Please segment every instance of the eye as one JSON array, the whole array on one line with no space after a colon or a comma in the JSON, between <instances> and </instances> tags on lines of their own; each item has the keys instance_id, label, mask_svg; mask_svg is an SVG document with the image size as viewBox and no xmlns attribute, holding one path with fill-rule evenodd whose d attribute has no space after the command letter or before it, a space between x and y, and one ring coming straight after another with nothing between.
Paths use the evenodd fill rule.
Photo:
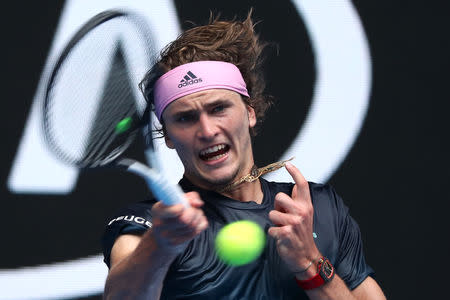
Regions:
<instances>
[{"instance_id":1,"label":"eye","mask_svg":"<svg viewBox=\"0 0 450 300\"><path fill-rule=\"evenodd\" d=\"M221 105L217 105L219 106L214 107L213 112L215 113L220 112L224 110L224 107Z\"/></svg>"},{"instance_id":2,"label":"eye","mask_svg":"<svg viewBox=\"0 0 450 300\"><path fill-rule=\"evenodd\" d=\"M189 123L195 121L196 117L196 114L194 113L189 112L187 113L183 113L176 116L175 121L178 123Z\"/></svg>"},{"instance_id":3,"label":"eye","mask_svg":"<svg viewBox=\"0 0 450 300\"><path fill-rule=\"evenodd\" d=\"M221 113L225 111L228 106L229 105L223 104L219 104L213 107L215 108L212 109L212 113Z\"/></svg>"}]
</instances>

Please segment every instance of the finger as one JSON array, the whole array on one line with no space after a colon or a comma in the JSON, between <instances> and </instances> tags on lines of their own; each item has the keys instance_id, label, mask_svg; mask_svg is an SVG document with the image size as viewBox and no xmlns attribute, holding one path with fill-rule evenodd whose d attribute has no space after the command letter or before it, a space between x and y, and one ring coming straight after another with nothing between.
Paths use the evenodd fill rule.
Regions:
<instances>
[{"instance_id":1,"label":"finger","mask_svg":"<svg viewBox=\"0 0 450 300\"><path fill-rule=\"evenodd\" d=\"M197 226L188 230L180 230L177 234L176 236L171 236L168 238L171 242L171 243L176 245L177 244L183 243L191 240L201 233L203 231L208 227L208 223L205 218L198 226Z\"/></svg>"},{"instance_id":2,"label":"finger","mask_svg":"<svg viewBox=\"0 0 450 300\"><path fill-rule=\"evenodd\" d=\"M190 235L191 233L198 232L202 231L205 227L205 222L207 227L207 221L205 217L201 214L196 214L192 216L187 216L185 222L177 219L165 219L164 222L159 222L154 224L155 229L162 233L163 236L167 237L172 236L176 237L186 235Z\"/></svg>"},{"instance_id":3,"label":"finger","mask_svg":"<svg viewBox=\"0 0 450 300\"><path fill-rule=\"evenodd\" d=\"M280 192L275 197L275 201L274 206L275 210L279 211L280 212L284 212L294 214L298 214L299 212L298 206L291 197L284 193Z\"/></svg>"},{"instance_id":4,"label":"finger","mask_svg":"<svg viewBox=\"0 0 450 300\"><path fill-rule=\"evenodd\" d=\"M301 185L305 182L306 182L306 180L301 173L298 168L295 167L292 163L288 162L286 162L285 167L286 169L294 180L295 183Z\"/></svg>"},{"instance_id":5,"label":"finger","mask_svg":"<svg viewBox=\"0 0 450 300\"><path fill-rule=\"evenodd\" d=\"M206 218L200 218L200 219L195 222L196 223L191 224L192 232L191 236L193 237L197 235L203 231L207 228L209 223L208 222Z\"/></svg>"},{"instance_id":6,"label":"finger","mask_svg":"<svg viewBox=\"0 0 450 300\"><path fill-rule=\"evenodd\" d=\"M272 238L277 239L279 235L279 231L280 232L278 227L271 227L268 229L268 233Z\"/></svg>"},{"instance_id":7,"label":"finger","mask_svg":"<svg viewBox=\"0 0 450 300\"><path fill-rule=\"evenodd\" d=\"M188 202L191 206L191 207L195 207L197 208L203 206L204 202L202 201L198 192L192 191L194 192L189 192L185 194L185 196Z\"/></svg>"},{"instance_id":8,"label":"finger","mask_svg":"<svg viewBox=\"0 0 450 300\"><path fill-rule=\"evenodd\" d=\"M205 230L209 225L209 223L205 217L204 220L203 218L197 227L197 234Z\"/></svg>"},{"instance_id":9,"label":"finger","mask_svg":"<svg viewBox=\"0 0 450 300\"><path fill-rule=\"evenodd\" d=\"M199 224L200 219L205 219L205 217L203 212L201 209L193 208L192 208L187 210L179 218L180 222L188 226L195 226L198 222Z\"/></svg>"},{"instance_id":10,"label":"finger","mask_svg":"<svg viewBox=\"0 0 450 300\"><path fill-rule=\"evenodd\" d=\"M284 239L289 235L292 230L293 229L289 226L283 226L281 227L270 227L268 231L268 234L272 237L277 240Z\"/></svg>"},{"instance_id":11,"label":"finger","mask_svg":"<svg viewBox=\"0 0 450 300\"><path fill-rule=\"evenodd\" d=\"M185 206L183 204L169 205L171 206L166 205L160 201L160 202L155 203L152 208L152 215L154 215L154 217L165 218L176 218L180 216L183 212L185 210Z\"/></svg>"},{"instance_id":12,"label":"finger","mask_svg":"<svg viewBox=\"0 0 450 300\"><path fill-rule=\"evenodd\" d=\"M162 224L157 228L158 234L167 241L170 241L171 244L178 244L182 242L190 240L199 234L203 231L208 227L208 220L203 216L194 219L192 223L188 224L178 223L167 224L169 223Z\"/></svg>"},{"instance_id":13,"label":"finger","mask_svg":"<svg viewBox=\"0 0 450 300\"><path fill-rule=\"evenodd\" d=\"M292 197L294 201L301 200L309 200L310 202L310 197L309 186L308 182L301 173L298 168L297 168L292 164L288 162L285 165L285 167L294 180L296 186L294 186Z\"/></svg>"},{"instance_id":14,"label":"finger","mask_svg":"<svg viewBox=\"0 0 450 300\"><path fill-rule=\"evenodd\" d=\"M286 212L286 211L280 202L281 201L277 201L277 198L281 198L288 197L290 196L282 192L280 192L276 194L274 200L275 198L274 205L274 209L281 212Z\"/></svg>"},{"instance_id":15,"label":"finger","mask_svg":"<svg viewBox=\"0 0 450 300\"><path fill-rule=\"evenodd\" d=\"M175 218L180 216L186 208L183 204L166 205L160 201L155 204L152 210L155 210L155 214L162 218ZM185 198L192 207L201 207L204 203L200 198L199 194L196 192L189 192L185 194Z\"/></svg>"},{"instance_id":16,"label":"finger","mask_svg":"<svg viewBox=\"0 0 450 300\"><path fill-rule=\"evenodd\" d=\"M179 224L171 226L167 225L169 224L165 224L161 226L158 229L159 234L166 239L169 239L183 237L187 235L189 235L193 232L194 232L193 228L186 226L179 226Z\"/></svg>"},{"instance_id":17,"label":"finger","mask_svg":"<svg viewBox=\"0 0 450 300\"><path fill-rule=\"evenodd\" d=\"M283 217L283 213L282 213L278 211L274 210L269 212L269 218L271 222L277 226L281 226L286 225L285 217L284 219Z\"/></svg>"},{"instance_id":18,"label":"finger","mask_svg":"<svg viewBox=\"0 0 450 300\"><path fill-rule=\"evenodd\" d=\"M301 221L299 216L290 214L283 213L275 210L272 210L269 214L269 218L272 222L273 223L278 225L276 226L296 225L298 225Z\"/></svg>"}]
</instances>

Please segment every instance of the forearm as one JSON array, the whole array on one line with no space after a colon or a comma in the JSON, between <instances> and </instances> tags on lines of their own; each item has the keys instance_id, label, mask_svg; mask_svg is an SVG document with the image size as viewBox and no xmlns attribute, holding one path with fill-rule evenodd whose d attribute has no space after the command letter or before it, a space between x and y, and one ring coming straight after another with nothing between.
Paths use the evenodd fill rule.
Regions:
<instances>
[{"instance_id":1,"label":"forearm","mask_svg":"<svg viewBox=\"0 0 450 300\"><path fill-rule=\"evenodd\" d=\"M318 299L323 300L321 299L332 300L350 300L357 299L348 288L343 280L336 274L331 281L317 288L310 290L305 291L308 296L310 300Z\"/></svg>"},{"instance_id":2,"label":"forearm","mask_svg":"<svg viewBox=\"0 0 450 300\"><path fill-rule=\"evenodd\" d=\"M150 229L143 237L141 241L132 254L127 257L111 268L106 281L104 295L104 299L159 299L160 297L164 279L171 263L177 254L169 253L159 250L155 239L153 237Z\"/></svg>"},{"instance_id":3,"label":"forearm","mask_svg":"<svg viewBox=\"0 0 450 300\"><path fill-rule=\"evenodd\" d=\"M328 259L324 258L321 254L314 256L318 258L312 260L309 265L302 269L304 270L296 273L296 278L299 285L302 286L310 299L320 299L339 300L337 299L347 300L356 299L343 280L338 275Z\"/></svg>"},{"instance_id":4,"label":"forearm","mask_svg":"<svg viewBox=\"0 0 450 300\"><path fill-rule=\"evenodd\" d=\"M353 290L350 291L344 281L336 274L331 281L315 289L305 291L310 299L323 299L334 300L343 299L374 300L387 300L382 290L373 278L368 277Z\"/></svg>"}]
</instances>

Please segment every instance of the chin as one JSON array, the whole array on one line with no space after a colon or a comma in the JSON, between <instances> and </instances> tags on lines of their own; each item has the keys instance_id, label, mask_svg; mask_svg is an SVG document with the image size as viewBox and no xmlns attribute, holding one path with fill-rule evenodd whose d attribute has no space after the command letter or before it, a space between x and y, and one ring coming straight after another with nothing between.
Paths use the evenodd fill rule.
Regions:
<instances>
[{"instance_id":1,"label":"chin","mask_svg":"<svg viewBox=\"0 0 450 300\"><path fill-rule=\"evenodd\" d=\"M211 188L216 189L227 185L233 182L235 179L238 173L237 169L236 171L226 174L214 174L216 175L211 174L211 176L205 175L201 176L201 180L203 183Z\"/></svg>"},{"instance_id":2,"label":"chin","mask_svg":"<svg viewBox=\"0 0 450 300\"><path fill-rule=\"evenodd\" d=\"M204 178L205 181L211 186L215 187L219 187L224 186L232 182L232 178L230 177L226 177L228 178L220 178L216 179L208 178Z\"/></svg>"}]
</instances>

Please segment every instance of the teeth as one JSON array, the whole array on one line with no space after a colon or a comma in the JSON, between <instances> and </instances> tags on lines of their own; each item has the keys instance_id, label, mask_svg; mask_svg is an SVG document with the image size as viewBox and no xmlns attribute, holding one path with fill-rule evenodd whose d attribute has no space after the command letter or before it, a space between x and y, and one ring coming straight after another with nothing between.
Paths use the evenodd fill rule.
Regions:
<instances>
[{"instance_id":1,"label":"teeth","mask_svg":"<svg viewBox=\"0 0 450 300\"><path fill-rule=\"evenodd\" d=\"M222 157L226 155L227 154L219 154L221 155L214 156L206 159L206 161L216 160L221 158Z\"/></svg>"},{"instance_id":2,"label":"teeth","mask_svg":"<svg viewBox=\"0 0 450 300\"><path fill-rule=\"evenodd\" d=\"M216 145L203 150L200 153L200 155L205 155L211 153L216 152L224 148L225 148L225 144L219 144L221 145Z\"/></svg>"}]
</instances>

